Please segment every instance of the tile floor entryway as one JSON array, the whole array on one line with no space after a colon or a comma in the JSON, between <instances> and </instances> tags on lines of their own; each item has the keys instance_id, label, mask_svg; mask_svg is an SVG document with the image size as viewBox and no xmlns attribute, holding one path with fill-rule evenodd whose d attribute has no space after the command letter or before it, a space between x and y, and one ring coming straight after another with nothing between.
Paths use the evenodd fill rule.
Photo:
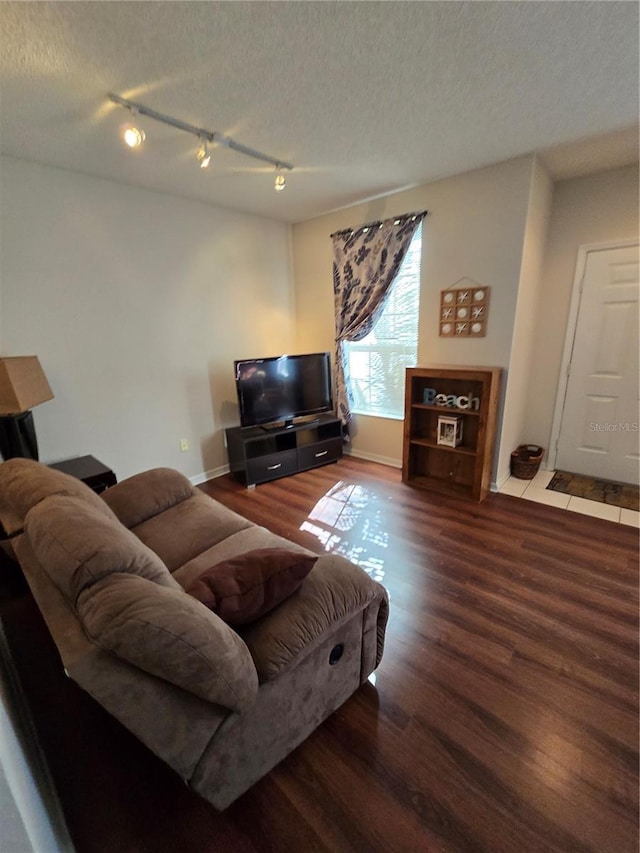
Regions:
<instances>
[{"instance_id":1,"label":"tile floor entryway","mask_svg":"<svg viewBox=\"0 0 640 853\"><path fill-rule=\"evenodd\" d=\"M510 477L498 491L501 493L588 515L640 528L640 512L624 509L600 502L587 500L583 498L568 495L550 490L546 488L554 475L555 471L539 471L532 480L526 480Z\"/></svg>"}]
</instances>

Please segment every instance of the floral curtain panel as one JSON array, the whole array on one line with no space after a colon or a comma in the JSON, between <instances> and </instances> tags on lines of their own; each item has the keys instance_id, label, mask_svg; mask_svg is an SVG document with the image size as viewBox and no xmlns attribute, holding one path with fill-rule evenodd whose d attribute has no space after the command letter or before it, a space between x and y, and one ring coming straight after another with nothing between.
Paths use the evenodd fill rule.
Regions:
<instances>
[{"instance_id":1,"label":"floral curtain panel","mask_svg":"<svg viewBox=\"0 0 640 853\"><path fill-rule=\"evenodd\" d=\"M343 341L359 341L370 332L383 309L392 284L400 268L414 234L427 212L423 212L405 215L363 226L356 230L346 230L332 234L333 246L333 276L336 331L336 350L335 354L336 376L335 388L338 414L346 426L351 417L351 395L349 386L348 367L344 352Z\"/></svg>"}]
</instances>

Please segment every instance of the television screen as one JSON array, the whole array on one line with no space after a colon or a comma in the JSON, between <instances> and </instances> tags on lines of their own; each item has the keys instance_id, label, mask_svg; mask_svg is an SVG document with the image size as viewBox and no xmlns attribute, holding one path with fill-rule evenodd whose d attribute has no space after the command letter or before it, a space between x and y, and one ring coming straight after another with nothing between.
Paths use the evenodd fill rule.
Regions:
<instances>
[{"instance_id":1,"label":"television screen","mask_svg":"<svg viewBox=\"0 0 640 853\"><path fill-rule=\"evenodd\" d=\"M294 418L332 411L333 405L331 383L330 353L316 353L301 355L284 355L276 357L235 361L234 367L241 422L243 427L265 424L279 421L292 422Z\"/></svg>"}]
</instances>

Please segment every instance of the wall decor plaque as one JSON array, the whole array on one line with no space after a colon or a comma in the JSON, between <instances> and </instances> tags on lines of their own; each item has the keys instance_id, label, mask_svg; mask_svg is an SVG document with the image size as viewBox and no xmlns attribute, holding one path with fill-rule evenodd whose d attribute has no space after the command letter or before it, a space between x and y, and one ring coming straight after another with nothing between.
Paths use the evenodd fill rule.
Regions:
<instances>
[{"instance_id":1,"label":"wall decor plaque","mask_svg":"<svg viewBox=\"0 0 640 853\"><path fill-rule=\"evenodd\" d=\"M465 287L450 287L441 291L440 302L439 335L446 337L485 337L487 328L490 291L489 287L477 283L470 279L465 279L470 283Z\"/></svg>"}]
</instances>

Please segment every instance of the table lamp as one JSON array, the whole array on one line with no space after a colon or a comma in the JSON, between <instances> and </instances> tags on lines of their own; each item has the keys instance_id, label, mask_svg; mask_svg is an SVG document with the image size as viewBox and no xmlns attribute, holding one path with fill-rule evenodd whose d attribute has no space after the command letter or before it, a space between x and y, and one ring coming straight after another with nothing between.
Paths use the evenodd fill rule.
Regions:
<instances>
[{"instance_id":1,"label":"table lamp","mask_svg":"<svg viewBox=\"0 0 640 853\"><path fill-rule=\"evenodd\" d=\"M38 460L38 448L31 408L55 397L36 356L0 357L0 453L5 460L15 457L23 457Z\"/></svg>"}]
</instances>

